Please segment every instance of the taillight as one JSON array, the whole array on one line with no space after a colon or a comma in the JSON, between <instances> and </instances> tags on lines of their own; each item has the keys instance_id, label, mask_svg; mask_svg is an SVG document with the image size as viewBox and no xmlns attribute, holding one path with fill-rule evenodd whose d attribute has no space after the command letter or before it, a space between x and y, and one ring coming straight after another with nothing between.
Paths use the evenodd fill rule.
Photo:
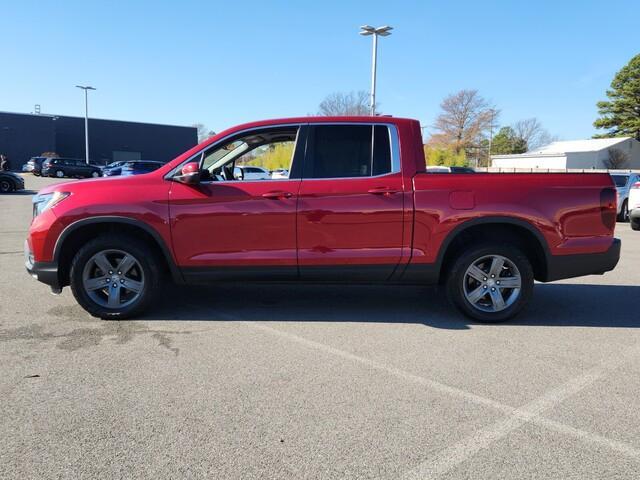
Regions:
<instances>
[{"instance_id":1,"label":"taillight","mask_svg":"<svg viewBox=\"0 0 640 480\"><path fill-rule=\"evenodd\" d=\"M600 194L600 198L601 218L602 222L608 229L613 230L616 224L617 208L617 191L613 188L603 188Z\"/></svg>"}]
</instances>

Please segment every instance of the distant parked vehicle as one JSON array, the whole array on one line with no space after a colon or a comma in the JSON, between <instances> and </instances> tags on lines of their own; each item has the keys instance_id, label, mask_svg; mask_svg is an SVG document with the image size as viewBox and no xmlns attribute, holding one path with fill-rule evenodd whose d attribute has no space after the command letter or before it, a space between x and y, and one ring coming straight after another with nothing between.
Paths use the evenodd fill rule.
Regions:
<instances>
[{"instance_id":1,"label":"distant parked vehicle","mask_svg":"<svg viewBox=\"0 0 640 480\"><path fill-rule=\"evenodd\" d=\"M109 168L103 169L103 176L122 176L137 175L151 172L162 166L163 162L142 160L141 161L137 161L115 162L122 164Z\"/></svg>"},{"instance_id":2,"label":"distant parked vehicle","mask_svg":"<svg viewBox=\"0 0 640 480\"><path fill-rule=\"evenodd\" d=\"M126 161L117 161L108 164L105 166L101 167L102 172L104 177L105 176L109 176L109 172L113 169L120 167L126 163Z\"/></svg>"},{"instance_id":3,"label":"distant parked vehicle","mask_svg":"<svg viewBox=\"0 0 640 480\"><path fill-rule=\"evenodd\" d=\"M632 230L640 230L640 180L630 185L628 200L629 216Z\"/></svg>"},{"instance_id":4,"label":"distant parked vehicle","mask_svg":"<svg viewBox=\"0 0 640 480\"><path fill-rule=\"evenodd\" d=\"M277 169L272 171L271 174L271 179L288 179L289 177L289 170L282 168L281 169Z\"/></svg>"},{"instance_id":5,"label":"distant parked vehicle","mask_svg":"<svg viewBox=\"0 0 640 480\"><path fill-rule=\"evenodd\" d=\"M67 158L48 158L42 164L41 171L41 175L45 176L61 178L66 177L82 177L87 178L92 177L96 178L102 176L102 171L98 166L87 164L84 160Z\"/></svg>"},{"instance_id":6,"label":"distant parked vehicle","mask_svg":"<svg viewBox=\"0 0 640 480\"><path fill-rule=\"evenodd\" d=\"M475 173L474 169L469 167L447 166L427 166L427 172L430 173Z\"/></svg>"},{"instance_id":7,"label":"distant parked vehicle","mask_svg":"<svg viewBox=\"0 0 640 480\"><path fill-rule=\"evenodd\" d=\"M272 178L269 171L261 167L253 166L245 166L236 166L234 169L234 177L238 180L268 180Z\"/></svg>"},{"instance_id":8,"label":"distant parked vehicle","mask_svg":"<svg viewBox=\"0 0 640 480\"><path fill-rule=\"evenodd\" d=\"M618 221L625 222L629 220L629 211L630 211L628 198L631 186L640 181L640 174L629 172L612 172L611 176L615 184L617 192L618 217Z\"/></svg>"},{"instance_id":9,"label":"distant parked vehicle","mask_svg":"<svg viewBox=\"0 0 640 480\"><path fill-rule=\"evenodd\" d=\"M24 179L19 175L11 172L5 171L0 171L0 193L8 193L24 189Z\"/></svg>"},{"instance_id":10,"label":"distant parked vehicle","mask_svg":"<svg viewBox=\"0 0 640 480\"><path fill-rule=\"evenodd\" d=\"M43 163L48 157L39 156L33 157L27 162L26 166L26 170L23 169L23 171L31 172L34 176L40 176L41 172L41 168Z\"/></svg>"}]
</instances>

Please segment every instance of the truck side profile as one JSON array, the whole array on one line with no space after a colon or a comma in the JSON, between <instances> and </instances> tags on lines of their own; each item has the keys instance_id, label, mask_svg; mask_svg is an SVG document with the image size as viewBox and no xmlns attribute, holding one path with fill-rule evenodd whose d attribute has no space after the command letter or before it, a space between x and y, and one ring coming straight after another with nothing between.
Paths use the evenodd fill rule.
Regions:
<instances>
[{"instance_id":1,"label":"truck side profile","mask_svg":"<svg viewBox=\"0 0 640 480\"><path fill-rule=\"evenodd\" d=\"M613 236L616 218L616 192L609 174L559 174L431 173L426 171L420 126L416 120L388 117L304 117L256 122L231 128L200 144L152 173L124 178L115 177L58 184L44 189L34 199L34 215L25 246L26 270L57 292L69 284L76 299L89 313L102 318L125 318L141 314L153 301L165 277L186 284L239 281L379 283L424 285L443 284L452 303L464 314L479 321L501 321L513 317L529 303L535 280L544 282L609 271L618 263L621 242ZM292 152L288 178L242 179L233 170L277 149Z\"/></svg>"}]
</instances>

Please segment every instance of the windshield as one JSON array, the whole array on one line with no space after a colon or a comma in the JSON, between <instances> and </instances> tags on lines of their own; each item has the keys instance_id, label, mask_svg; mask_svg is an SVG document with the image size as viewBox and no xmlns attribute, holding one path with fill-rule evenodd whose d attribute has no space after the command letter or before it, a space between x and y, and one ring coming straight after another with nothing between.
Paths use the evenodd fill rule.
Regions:
<instances>
[{"instance_id":1,"label":"windshield","mask_svg":"<svg viewBox=\"0 0 640 480\"><path fill-rule=\"evenodd\" d=\"M618 187L624 187L626 184L629 177L630 176L624 175L612 175L612 177L617 188Z\"/></svg>"}]
</instances>

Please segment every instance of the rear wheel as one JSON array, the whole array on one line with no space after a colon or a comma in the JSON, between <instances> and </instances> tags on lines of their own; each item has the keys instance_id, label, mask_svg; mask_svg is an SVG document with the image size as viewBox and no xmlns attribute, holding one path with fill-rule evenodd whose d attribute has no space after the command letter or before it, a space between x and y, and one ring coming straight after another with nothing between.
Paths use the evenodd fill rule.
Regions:
<instances>
[{"instance_id":1,"label":"rear wheel","mask_svg":"<svg viewBox=\"0 0 640 480\"><path fill-rule=\"evenodd\" d=\"M14 191L15 187L15 185L10 180L6 179L0 179L0 192L4 193L8 193Z\"/></svg>"},{"instance_id":2,"label":"rear wheel","mask_svg":"<svg viewBox=\"0 0 640 480\"><path fill-rule=\"evenodd\" d=\"M508 244L483 244L467 251L454 261L448 273L446 287L449 300L465 315L481 322L496 322L508 320L524 309L532 296L534 280L533 270L529 260L520 250Z\"/></svg>"},{"instance_id":3,"label":"rear wheel","mask_svg":"<svg viewBox=\"0 0 640 480\"><path fill-rule=\"evenodd\" d=\"M64 176L64 172L61 170L56 170L54 174L56 178L63 178Z\"/></svg>"},{"instance_id":4,"label":"rear wheel","mask_svg":"<svg viewBox=\"0 0 640 480\"><path fill-rule=\"evenodd\" d=\"M629 216L628 201L629 200L625 199L622 204L620 213L618 216L618 221L622 222L626 222L629 221Z\"/></svg>"},{"instance_id":5,"label":"rear wheel","mask_svg":"<svg viewBox=\"0 0 640 480\"><path fill-rule=\"evenodd\" d=\"M73 294L80 305L91 315L105 319L125 319L142 313L155 299L160 283L160 272L158 260L149 250L148 246L133 237L118 235L104 235L88 243L78 251L72 262L70 274L70 284Z\"/></svg>"},{"instance_id":6,"label":"rear wheel","mask_svg":"<svg viewBox=\"0 0 640 480\"><path fill-rule=\"evenodd\" d=\"M631 228L636 231L640 231L640 216L635 216L630 218Z\"/></svg>"},{"instance_id":7,"label":"rear wheel","mask_svg":"<svg viewBox=\"0 0 640 480\"><path fill-rule=\"evenodd\" d=\"M91 177L96 178L100 176L99 172L95 171L94 171L91 173Z\"/></svg>"}]
</instances>

